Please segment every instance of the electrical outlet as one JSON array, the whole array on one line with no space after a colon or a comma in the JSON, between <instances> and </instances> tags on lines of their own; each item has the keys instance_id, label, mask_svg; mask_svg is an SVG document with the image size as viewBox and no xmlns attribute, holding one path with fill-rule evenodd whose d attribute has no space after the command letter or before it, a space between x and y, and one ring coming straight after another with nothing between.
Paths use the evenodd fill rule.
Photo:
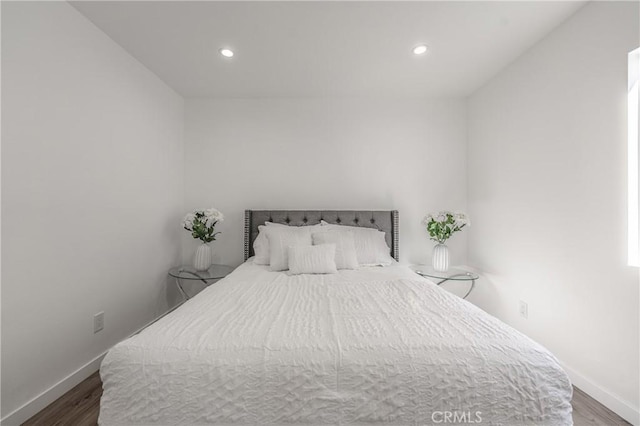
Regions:
<instances>
[{"instance_id":1,"label":"electrical outlet","mask_svg":"<svg viewBox=\"0 0 640 426\"><path fill-rule=\"evenodd\" d=\"M94 334L104 329L104 312L100 312L94 315Z\"/></svg>"},{"instance_id":2,"label":"electrical outlet","mask_svg":"<svg viewBox=\"0 0 640 426\"><path fill-rule=\"evenodd\" d=\"M528 318L528 304L525 302L521 300L520 302L519 300L519 310L520 316L526 319Z\"/></svg>"}]
</instances>

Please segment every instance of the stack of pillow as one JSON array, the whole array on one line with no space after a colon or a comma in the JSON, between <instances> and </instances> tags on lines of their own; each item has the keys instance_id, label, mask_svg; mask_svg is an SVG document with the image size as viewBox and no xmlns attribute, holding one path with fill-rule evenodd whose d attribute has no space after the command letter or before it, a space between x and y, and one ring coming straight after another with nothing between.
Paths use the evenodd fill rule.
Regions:
<instances>
[{"instance_id":1,"label":"stack of pillow","mask_svg":"<svg viewBox=\"0 0 640 426\"><path fill-rule=\"evenodd\" d=\"M259 233L253 245L255 254L254 263L261 265L270 265L270 269L274 271L283 271L288 270L293 274L316 273L335 273L341 269L355 269L361 266L387 266L394 262L385 240L385 233L373 228L355 227L329 224L322 220L321 224L308 226L290 226L268 222L258 227Z\"/></svg>"}]
</instances>

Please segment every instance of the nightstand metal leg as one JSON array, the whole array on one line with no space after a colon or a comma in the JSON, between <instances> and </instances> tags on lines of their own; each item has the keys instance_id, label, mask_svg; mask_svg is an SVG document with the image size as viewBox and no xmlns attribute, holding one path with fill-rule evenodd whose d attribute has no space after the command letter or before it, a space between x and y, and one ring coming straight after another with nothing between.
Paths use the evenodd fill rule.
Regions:
<instances>
[{"instance_id":1,"label":"nightstand metal leg","mask_svg":"<svg viewBox=\"0 0 640 426\"><path fill-rule=\"evenodd\" d=\"M466 299L469 294L471 293L475 286L475 279L471 280L471 285L469 289L466 294L461 298ZM439 286L443 283L450 280L455 277L465 275L463 274L459 274L448 278L443 279L435 284L437 284Z\"/></svg>"},{"instance_id":2,"label":"nightstand metal leg","mask_svg":"<svg viewBox=\"0 0 640 426\"><path fill-rule=\"evenodd\" d=\"M471 293L475 286L475 281L477 280L471 280L471 284L470 288L467 293L463 296L463 299L466 299L469 294Z\"/></svg>"},{"instance_id":3,"label":"nightstand metal leg","mask_svg":"<svg viewBox=\"0 0 640 426\"><path fill-rule=\"evenodd\" d=\"M190 299L190 298L186 292L184 290L182 286L181 281L179 278L176 278L176 282L178 289L182 296L185 302L186 301Z\"/></svg>"}]
</instances>

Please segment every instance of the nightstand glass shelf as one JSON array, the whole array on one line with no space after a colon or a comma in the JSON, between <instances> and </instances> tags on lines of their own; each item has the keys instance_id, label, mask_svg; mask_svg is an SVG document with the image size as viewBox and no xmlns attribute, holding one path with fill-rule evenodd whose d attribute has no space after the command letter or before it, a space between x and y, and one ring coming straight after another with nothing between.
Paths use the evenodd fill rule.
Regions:
<instances>
[{"instance_id":1,"label":"nightstand glass shelf","mask_svg":"<svg viewBox=\"0 0 640 426\"><path fill-rule=\"evenodd\" d=\"M183 280L190 281L200 281L206 286L207 286L225 277L235 269L231 266L214 264L207 271L197 271L191 266L183 266L171 268L169 271L170 276L176 279L176 284L181 294L186 301L191 298L185 291L183 287Z\"/></svg>"},{"instance_id":2,"label":"nightstand glass shelf","mask_svg":"<svg viewBox=\"0 0 640 426\"><path fill-rule=\"evenodd\" d=\"M480 276L476 274L459 268L449 268L446 272L435 271L430 265L413 265L409 267L415 272L421 276L435 280L437 285L440 285L445 282L450 281L470 281L471 285L468 291L463 297L463 299L467 297L475 287L475 282Z\"/></svg>"}]
</instances>

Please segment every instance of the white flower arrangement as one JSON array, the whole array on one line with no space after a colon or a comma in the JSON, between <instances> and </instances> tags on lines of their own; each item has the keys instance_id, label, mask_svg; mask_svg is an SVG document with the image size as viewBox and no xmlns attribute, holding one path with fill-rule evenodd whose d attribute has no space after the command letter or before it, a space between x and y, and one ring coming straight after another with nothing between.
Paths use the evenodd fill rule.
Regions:
<instances>
[{"instance_id":1,"label":"white flower arrangement","mask_svg":"<svg viewBox=\"0 0 640 426\"><path fill-rule=\"evenodd\" d=\"M456 232L461 231L466 226L470 226L470 219L463 213L458 212L454 213L447 211L442 211L435 214L430 213L425 216L422 222L425 226L430 236L430 239L439 243L442 244Z\"/></svg>"},{"instance_id":2,"label":"white flower arrangement","mask_svg":"<svg viewBox=\"0 0 640 426\"><path fill-rule=\"evenodd\" d=\"M185 230L190 231L194 239L199 239L204 243L208 243L216 240L216 235L220 234L220 232L215 232L215 227L217 223L224 220L224 215L218 210L214 208L210 208L208 209L196 209L193 213L189 213L182 219L182 226Z\"/></svg>"}]
</instances>

